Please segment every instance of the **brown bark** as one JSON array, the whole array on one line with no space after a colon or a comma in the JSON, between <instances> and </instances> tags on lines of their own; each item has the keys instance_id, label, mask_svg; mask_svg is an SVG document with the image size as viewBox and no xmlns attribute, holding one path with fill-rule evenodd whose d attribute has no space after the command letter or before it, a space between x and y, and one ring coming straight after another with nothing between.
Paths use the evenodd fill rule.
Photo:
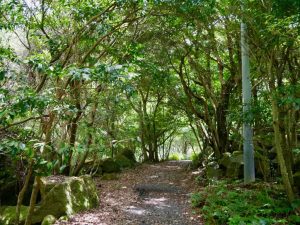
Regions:
<instances>
[{"instance_id":1,"label":"brown bark","mask_svg":"<svg viewBox=\"0 0 300 225\"><path fill-rule=\"evenodd\" d=\"M28 214L26 218L25 225L31 225L32 223L32 219L34 211L34 209L36 202L38 193L40 189L40 177L36 175L33 188L31 196L30 203L28 211Z\"/></svg>"},{"instance_id":2,"label":"brown bark","mask_svg":"<svg viewBox=\"0 0 300 225\"><path fill-rule=\"evenodd\" d=\"M283 140L282 139L282 135L280 131L280 118L276 95L275 77L273 73L272 68L274 64L273 58L270 58L271 62L269 68L269 72L268 70L270 77L269 86L272 93L271 101L272 105L272 110L273 126L275 138L274 143L275 141L275 146L277 155L277 159L279 164L284 187L288 197L288 199L291 203L294 200L295 196L293 190L292 184L294 183L292 179L294 178L289 175L289 169L287 166L282 145Z\"/></svg>"},{"instance_id":3,"label":"brown bark","mask_svg":"<svg viewBox=\"0 0 300 225\"><path fill-rule=\"evenodd\" d=\"M88 132L88 139L86 149L86 151L84 155L74 170L74 175L77 176L82 168L89 154L90 147L92 143L93 139L92 131L90 129ZM92 128L94 124L97 110L98 104L97 100L94 104L91 114L90 123L89 122L89 127ZM97 91L98 94L101 90L101 87L99 87Z\"/></svg>"},{"instance_id":4,"label":"brown bark","mask_svg":"<svg viewBox=\"0 0 300 225\"><path fill-rule=\"evenodd\" d=\"M294 193L292 187L292 183L290 179L284 156L283 150L281 144L282 143L279 125L279 116L277 103L275 98L273 96L272 101L273 126L275 135L275 145L277 154L277 158L280 166L280 169L283 181L288 198L288 199L291 203L294 199Z\"/></svg>"},{"instance_id":5,"label":"brown bark","mask_svg":"<svg viewBox=\"0 0 300 225\"><path fill-rule=\"evenodd\" d=\"M16 216L15 225L19 225L20 211L24 196L25 193L28 187L29 183L33 170L33 160L31 160L28 167L28 172L26 176L25 181L21 190L19 193L17 202L16 211Z\"/></svg>"}]
</instances>

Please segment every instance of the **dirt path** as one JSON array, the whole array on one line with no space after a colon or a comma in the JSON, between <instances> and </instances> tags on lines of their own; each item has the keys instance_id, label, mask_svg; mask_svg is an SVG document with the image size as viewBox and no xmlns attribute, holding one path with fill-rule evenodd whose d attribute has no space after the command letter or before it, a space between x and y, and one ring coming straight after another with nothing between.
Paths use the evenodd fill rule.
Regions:
<instances>
[{"instance_id":1,"label":"dirt path","mask_svg":"<svg viewBox=\"0 0 300 225\"><path fill-rule=\"evenodd\" d=\"M194 186L189 172L185 168L186 162L182 161L171 161L152 165L143 164L134 169L123 172L118 180L108 181L104 181L96 178L96 183L99 188L100 204L99 208L90 211L75 215L66 222L60 221L55 224L90 225L94 224L101 225L198 225L203 224L200 217L192 214L192 210L189 201L189 196L195 186Z\"/></svg>"}]
</instances>

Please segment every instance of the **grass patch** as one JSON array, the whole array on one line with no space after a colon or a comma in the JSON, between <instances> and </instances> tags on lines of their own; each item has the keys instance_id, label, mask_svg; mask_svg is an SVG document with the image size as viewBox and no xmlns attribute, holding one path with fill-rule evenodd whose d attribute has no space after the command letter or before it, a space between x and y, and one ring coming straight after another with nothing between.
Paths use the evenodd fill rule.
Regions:
<instances>
[{"instance_id":1,"label":"grass patch","mask_svg":"<svg viewBox=\"0 0 300 225\"><path fill-rule=\"evenodd\" d=\"M300 220L300 216L296 214L296 210L300 205L300 200L296 201L292 204L289 204L283 191L273 185L262 183L257 183L250 185L243 185L243 183L239 182L220 181L213 185L206 187L201 192L195 193L191 196L191 202L193 206L199 208L205 219L207 224L227 224L232 225L255 224L299 224Z\"/></svg>"}]
</instances>

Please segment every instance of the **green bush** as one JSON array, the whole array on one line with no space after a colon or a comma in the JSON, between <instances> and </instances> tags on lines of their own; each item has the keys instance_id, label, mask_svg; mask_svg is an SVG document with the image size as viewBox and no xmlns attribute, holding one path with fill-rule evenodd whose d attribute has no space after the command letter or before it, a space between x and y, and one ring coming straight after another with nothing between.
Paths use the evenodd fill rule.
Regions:
<instances>
[{"instance_id":1,"label":"green bush","mask_svg":"<svg viewBox=\"0 0 300 225\"><path fill-rule=\"evenodd\" d=\"M180 157L178 153L175 153L171 154L168 158L168 160L176 160L176 161L180 160Z\"/></svg>"},{"instance_id":2,"label":"green bush","mask_svg":"<svg viewBox=\"0 0 300 225\"><path fill-rule=\"evenodd\" d=\"M192 168L195 169L200 167L202 162L201 157L202 159L201 154L202 153L193 153L191 156L192 164Z\"/></svg>"},{"instance_id":3,"label":"green bush","mask_svg":"<svg viewBox=\"0 0 300 225\"><path fill-rule=\"evenodd\" d=\"M296 224L300 217L295 214L293 210L297 207L293 207L287 202L286 197L281 190L273 188L265 184L258 183L246 186L240 183L228 183L220 182L215 185L209 186L199 193L192 194L191 203L194 207L200 207L201 213L203 214L207 224L227 224L231 225L254 224Z\"/></svg>"},{"instance_id":4,"label":"green bush","mask_svg":"<svg viewBox=\"0 0 300 225\"><path fill-rule=\"evenodd\" d=\"M204 195L201 193L194 193L191 197L191 203L193 207L200 207L205 201Z\"/></svg>"}]
</instances>

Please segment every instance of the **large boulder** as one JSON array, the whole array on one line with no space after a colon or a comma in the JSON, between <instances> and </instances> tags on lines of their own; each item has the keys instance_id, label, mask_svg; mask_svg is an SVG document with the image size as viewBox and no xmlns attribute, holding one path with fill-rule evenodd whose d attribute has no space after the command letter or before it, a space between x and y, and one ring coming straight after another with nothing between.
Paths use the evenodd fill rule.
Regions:
<instances>
[{"instance_id":1,"label":"large boulder","mask_svg":"<svg viewBox=\"0 0 300 225\"><path fill-rule=\"evenodd\" d=\"M207 166L206 171L206 177L209 179L220 178L222 175L222 170L213 166Z\"/></svg>"},{"instance_id":2,"label":"large boulder","mask_svg":"<svg viewBox=\"0 0 300 225\"><path fill-rule=\"evenodd\" d=\"M231 153L228 152L224 153L222 158L219 161L219 165L223 168L225 169L226 176L232 178L239 178L243 176L243 163L244 165L243 156L243 152L241 151L235 151ZM270 160L265 156L257 150L254 154L255 160L255 165L256 175L265 179L266 181L270 174Z\"/></svg>"},{"instance_id":3,"label":"large boulder","mask_svg":"<svg viewBox=\"0 0 300 225\"><path fill-rule=\"evenodd\" d=\"M225 153L224 153L222 158L219 162L220 165L225 168L227 178L228 177L233 178L237 178L241 176L242 176L243 157L243 153L240 151L236 151L232 153L227 152Z\"/></svg>"},{"instance_id":4,"label":"large boulder","mask_svg":"<svg viewBox=\"0 0 300 225\"><path fill-rule=\"evenodd\" d=\"M86 176L76 177L53 176L42 178L41 181L41 193L42 199L40 204L35 209L32 221L34 223L39 223L43 221L44 217L51 215L58 218L64 215L68 215L68 216L81 211L97 207L99 203L99 200L95 184L90 176L84 175Z\"/></svg>"},{"instance_id":5,"label":"large boulder","mask_svg":"<svg viewBox=\"0 0 300 225\"><path fill-rule=\"evenodd\" d=\"M135 162L130 160L130 159L125 156L121 154L118 154L115 158L115 162L119 165L121 169L126 168L130 168L134 166Z\"/></svg>"},{"instance_id":6,"label":"large boulder","mask_svg":"<svg viewBox=\"0 0 300 225\"><path fill-rule=\"evenodd\" d=\"M16 214L16 206L4 206L0 208L0 224L3 225L11 225L15 224ZM27 215L28 209L28 207L26 206L21 206L20 214L20 218L19 219L20 223L24 223Z\"/></svg>"},{"instance_id":7,"label":"large boulder","mask_svg":"<svg viewBox=\"0 0 300 225\"><path fill-rule=\"evenodd\" d=\"M99 200L95 184L90 176L75 177L53 176L41 178L40 192L42 200L35 208L32 220L32 224L38 223L49 224L53 223L54 219L65 215L69 216L75 213L85 210L97 207L99 203ZM0 207L0 225L9 225L14 224L16 208L15 206ZM28 207L22 205L20 216L20 223L24 222L26 218Z\"/></svg>"},{"instance_id":8,"label":"large boulder","mask_svg":"<svg viewBox=\"0 0 300 225\"><path fill-rule=\"evenodd\" d=\"M103 174L104 173L113 173L120 172L121 170L121 168L119 164L111 158L109 158L105 159L101 164Z\"/></svg>"},{"instance_id":9,"label":"large boulder","mask_svg":"<svg viewBox=\"0 0 300 225\"><path fill-rule=\"evenodd\" d=\"M135 162L133 163L137 162L136 160L134 151L129 149L125 149L121 150L118 154L118 155L122 155L124 156L132 162Z\"/></svg>"},{"instance_id":10,"label":"large boulder","mask_svg":"<svg viewBox=\"0 0 300 225\"><path fill-rule=\"evenodd\" d=\"M217 179L223 176L223 172L219 167L219 166L216 162L212 161L207 164L205 168L205 172L206 178L210 180L211 179Z\"/></svg>"}]
</instances>

